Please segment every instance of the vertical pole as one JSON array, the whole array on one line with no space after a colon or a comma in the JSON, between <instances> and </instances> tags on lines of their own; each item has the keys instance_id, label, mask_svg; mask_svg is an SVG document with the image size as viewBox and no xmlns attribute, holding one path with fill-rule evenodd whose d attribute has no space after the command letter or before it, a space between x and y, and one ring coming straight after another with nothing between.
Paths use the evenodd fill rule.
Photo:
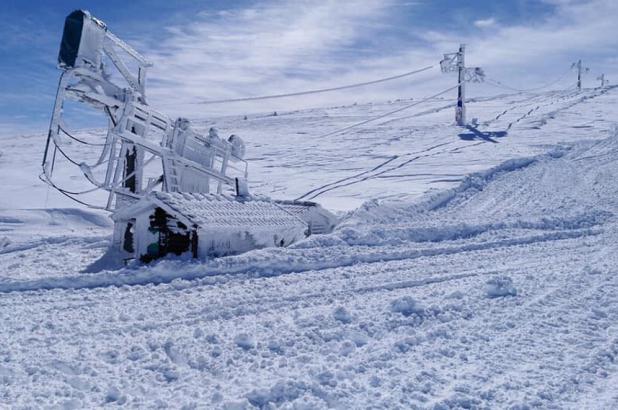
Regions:
<instances>
[{"instance_id":1,"label":"vertical pole","mask_svg":"<svg viewBox=\"0 0 618 410\"><path fill-rule=\"evenodd\" d=\"M55 151L56 153L55 141L60 141L60 133L59 124L62 114L62 110L64 101L65 89L69 79L71 78L71 74L64 71L60 77L55 100L47 138L42 164L43 170L46 176L47 177L51 177L53 170L55 159ZM50 143L54 143L54 156L50 163L48 158Z\"/></svg>"},{"instance_id":2,"label":"vertical pole","mask_svg":"<svg viewBox=\"0 0 618 410\"><path fill-rule=\"evenodd\" d=\"M458 96L456 110L456 122L458 126L464 126L466 122L465 101L465 44L461 44L459 50L457 58L458 68Z\"/></svg>"},{"instance_id":3,"label":"vertical pole","mask_svg":"<svg viewBox=\"0 0 618 410\"><path fill-rule=\"evenodd\" d=\"M581 90L581 60L578 60L577 67L577 89L580 90Z\"/></svg>"}]
</instances>

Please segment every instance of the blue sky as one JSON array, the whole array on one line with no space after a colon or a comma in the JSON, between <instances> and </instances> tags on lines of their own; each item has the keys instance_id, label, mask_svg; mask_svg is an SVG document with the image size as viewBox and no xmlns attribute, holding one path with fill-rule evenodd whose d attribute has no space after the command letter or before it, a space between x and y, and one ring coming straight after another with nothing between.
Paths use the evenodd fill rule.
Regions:
<instances>
[{"instance_id":1,"label":"blue sky","mask_svg":"<svg viewBox=\"0 0 618 410\"><path fill-rule=\"evenodd\" d=\"M611 0L573 1L569 0L467 1L446 0L252 1L116 1L27 1L3 0L0 5L0 134L43 131L47 127L59 74L56 61L64 17L75 8L86 9L107 23L110 30L145 54L155 65L149 74L148 92L151 104L173 116L205 119L210 115L288 109L410 97L421 97L452 85L453 79L435 69L416 78L355 91L290 100L216 107L197 104L200 100L278 93L364 81L412 70L439 61L442 53L455 51L459 41L468 44L468 65L481 65L492 78L517 87L531 87L548 82L562 74L574 60L582 57L595 74L602 72L618 82L618 40L616 25L618 18L618 2ZM470 95L502 92L487 85L470 87ZM97 125L87 117L78 126ZM590 74L586 84L595 85L594 76Z\"/></svg>"}]
</instances>

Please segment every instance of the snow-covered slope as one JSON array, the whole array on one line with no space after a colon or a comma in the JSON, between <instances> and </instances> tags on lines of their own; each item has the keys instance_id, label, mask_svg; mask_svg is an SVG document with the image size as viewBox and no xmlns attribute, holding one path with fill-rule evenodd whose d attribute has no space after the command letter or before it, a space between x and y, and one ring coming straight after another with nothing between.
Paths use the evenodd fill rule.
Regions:
<instances>
[{"instance_id":1,"label":"snow-covered slope","mask_svg":"<svg viewBox=\"0 0 618 410\"><path fill-rule=\"evenodd\" d=\"M315 189L326 202L349 211L333 235L315 236L288 249L268 249L202 263L165 261L149 267L79 273L104 252L110 228L100 214L75 209L50 193L51 210L31 210L27 200L45 189L34 182L26 192L17 184L33 176L17 173L18 157L39 149L32 136L0 157L0 167L17 175L7 185L16 199L3 201L0 259L0 321L0 402L6 406L84 408L124 404L131 407L214 408L502 408L554 407L565 408L616 408L618 404L618 286L617 265L618 151L616 89L586 91L504 96L471 103L469 111L481 124L478 129L464 130L451 126L452 109L443 100L407 117L325 140L312 137L397 107L400 102L288 113L245 120L226 118L214 121L224 131L241 124L251 152L254 189L279 197L294 197ZM29 172L30 164L18 165Z\"/></svg>"},{"instance_id":2,"label":"snow-covered slope","mask_svg":"<svg viewBox=\"0 0 618 410\"><path fill-rule=\"evenodd\" d=\"M474 100L468 104L468 116L479 120L479 129L463 129L453 126L454 107L450 100L437 99L424 105L349 131L342 135L322 136L332 131L410 104L410 100L391 103L351 106L286 113L243 120L240 116L201 123L204 128L215 125L223 135L237 133L247 140L253 189L277 197L294 198L310 192L305 198L320 201L329 208L347 210L354 209L366 200L380 198L415 198L430 189L440 189L453 186L467 174L489 168L509 158L534 155L544 152L548 146L558 143L606 136L615 112L616 95L598 90L587 90L582 93L574 91L508 95Z\"/></svg>"}]
</instances>

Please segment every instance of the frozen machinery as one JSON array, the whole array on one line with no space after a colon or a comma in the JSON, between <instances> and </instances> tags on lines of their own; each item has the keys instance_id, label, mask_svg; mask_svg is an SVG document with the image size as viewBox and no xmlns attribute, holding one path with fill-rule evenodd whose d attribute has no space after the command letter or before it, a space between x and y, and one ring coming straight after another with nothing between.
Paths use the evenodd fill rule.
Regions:
<instances>
[{"instance_id":1,"label":"frozen machinery","mask_svg":"<svg viewBox=\"0 0 618 410\"><path fill-rule=\"evenodd\" d=\"M62 70L44 153L42 178L62 193L73 198L82 192L72 192L62 188L53 178L58 155L66 156L95 188L109 192L105 203L95 207L110 211L115 223L113 245L123 259L138 259L148 261L170 254L200 258L232 254L267 246L286 246L310 234L329 232L334 225L335 217L315 203L273 200L253 195L248 191L248 167L243 158L246 149L243 140L235 135L222 139L214 128L205 135L194 130L189 120L184 118L172 119L148 105L146 93L146 75L151 63L137 51L114 35L102 21L81 10L76 10L66 17L57 66ZM97 161L91 164L68 157L66 149L67 137L83 143L68 131L62 109L67 100L74 100L94 108L107 117L108 127L105 140L93 145L100 150Z\"/></svg>"}]
</instances>

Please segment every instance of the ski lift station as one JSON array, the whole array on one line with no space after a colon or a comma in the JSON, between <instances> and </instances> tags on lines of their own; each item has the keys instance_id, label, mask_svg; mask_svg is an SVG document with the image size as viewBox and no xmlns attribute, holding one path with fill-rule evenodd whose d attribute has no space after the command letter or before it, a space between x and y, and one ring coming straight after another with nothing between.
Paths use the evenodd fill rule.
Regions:
<instances>
[{"instance_id":1,"label":"ski lift station","mask_svg":"<svg viewBox=\"0 0 618 410\"><path fill-rule=\"evenodd\" d=\"M117 246L137 259L146 262L170 254L181 255L203 259L234 254L257 248L286 246L314 233L328 233L332 228L332 220L323 209L313 203L277 202L265 199L245 200L241 198L214 194L154 192L136 202L120 209L111 216L115 223L123 228L116 231L123 237L114 238Z\"/></svg>"},{"instance_id":2,"label":"ski lift station","mask_svg":"<svg viewBox=\"0 0 618 410\"><path fill-rule=\"evenodd\" d=\"M139 53L108 30L105 24L85 11L76 10L66 18L58 61L61 75L44 155L42 178L61 193L91 207L110 211L114 224L113 247L124 261L133 259L148 262L170 254L203 259L240 253L251 249L275 246L287 246L312 234L329 232L334 228L336 217L315 203L300 201L277 201L250 193L248 187L248 163L243 159L246 148L242 139L235 135L222 139L214 128L205 135L194 130L189 120L182 118L174 120L148 106L146 95L146 73L151 64ZM86 104L107 118L108 128L105 140L91 145L100 151L96 162L88 163L69 156L64 149L67 137L84 144L67 130L63 107L68 100ZM78 193L62 188L52 177L58 159L63 157L79 169L85 179L95 187ZM97 190L107 191L107 198L104 204L90 204L78 199L78 195Z\"/></svg>"}]
</instances>

